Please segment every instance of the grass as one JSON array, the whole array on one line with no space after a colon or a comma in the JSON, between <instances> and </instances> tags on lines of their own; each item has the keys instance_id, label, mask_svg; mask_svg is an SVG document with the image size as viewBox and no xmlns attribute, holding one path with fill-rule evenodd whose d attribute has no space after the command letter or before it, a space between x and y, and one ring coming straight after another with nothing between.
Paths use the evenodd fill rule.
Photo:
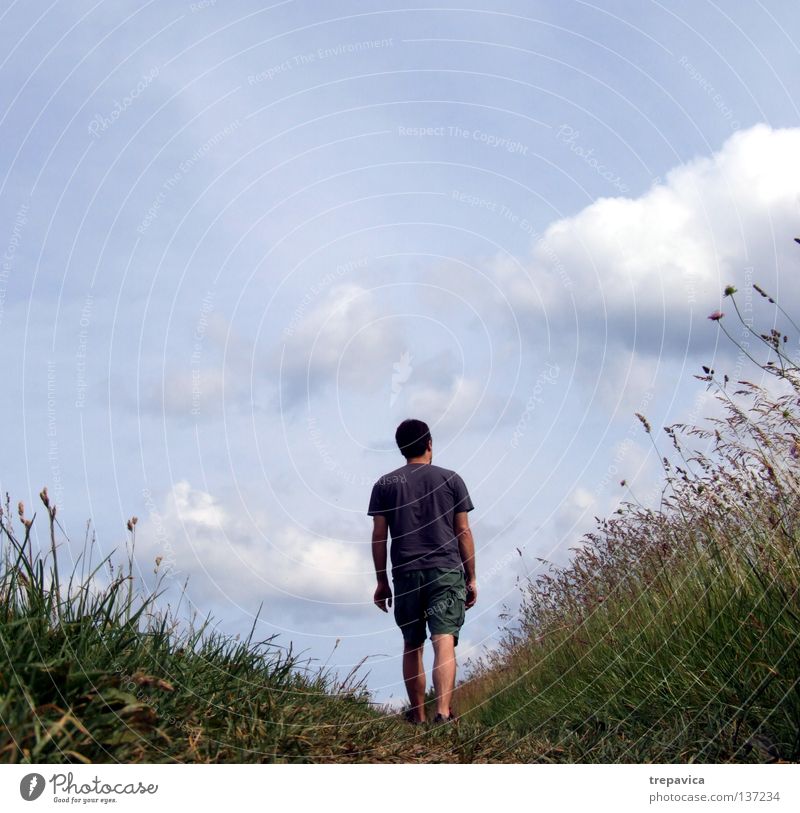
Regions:
<instances>
[{"instance_id":1,"label":"grass","mask_svg":"<svg viewBox=\"0 0 800 813\"><path fill-rule=\"evenodd\" d=\"M2 528L6 543L0 590L0 645L4 659L0 682L0 717L4 725L0 740L0 760L44 762L79 761L222 761L348 759L357 747L367 749L378 744L371 723L381 716L371 707L362 685L354 680L336 685L321 672L311 675L296 658L273 645L273 641L236 640L213 631L208 620L197 629L184 630L164 612L155 611L157 593L142 597L133 590L132 566L100 588L98 577L111 560L105 560L81 580L72 577L67 585L60 584L55 556L42 557L30 548L30 524L21 505L18 513L26 535L20 542L13 532L7 499ZM55 515L50 515L52 540L55 536Z\"/></svg>"},{"instance_id":2,"label":"grass","mask_svg":"<svg viewBox=\"0 0 800 813\"><path fill-rule=\"evenodd\" d=\"M663 429L678 460L662 457L647 417L639 416L663 463L664 483L658 508L644 507L632 493L611 518L599 520L566 567L550 566L526 586L518 625L506 635L499 650L474 662L468 679L459 689L460 706L470 720L511 731L518 741L535 735L552 743L565 760L585 762L743 762L800 760L800 555L800 372L785 350L789 339L777 330L758 335L743 319L742 324L769 348L771 358L760 367L782 387L778 396L748 381L720 380L708 366L701 377L724 406L724 418L711 419L707 429L678 424ZM687 448L696 438L707 443L706 451ZM741 320L733 287L725 290ZM711 316L723 327L719 313Z\"/></svg>"}]
</instances>

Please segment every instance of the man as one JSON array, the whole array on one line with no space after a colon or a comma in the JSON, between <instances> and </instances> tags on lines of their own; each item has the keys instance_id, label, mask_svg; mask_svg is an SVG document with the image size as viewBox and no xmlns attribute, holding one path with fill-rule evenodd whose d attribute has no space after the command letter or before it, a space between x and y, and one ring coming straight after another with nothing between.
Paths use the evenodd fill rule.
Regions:
<instances>
[{"instance_id":1,"label":"man","mask_svg":"<svg viewBox=\"0 0 800 813\"><path fill-rule=\"evenodd\" d=\"M394 588L394 617L404 637L403 674L410 704L407 720L413 723L425 723L424 702L426 683L423 661L423 647L429 628L434 652L433 680L436 702L436 722L456 720L450 707L456 673L455 649L465 614L477 601L474 542L468 521L468 513L474 507L464 482L456 472L432 465L432 439L427 423L409 418L398 426L395 436L398 447L406 459L405 465L381 477L373 486L368 512L373 517L372 552L378 582L373 601L385 613L392 604L392 593L387 574L387 537L391 532L391 559Z\"/></svg>"}]
</instances>

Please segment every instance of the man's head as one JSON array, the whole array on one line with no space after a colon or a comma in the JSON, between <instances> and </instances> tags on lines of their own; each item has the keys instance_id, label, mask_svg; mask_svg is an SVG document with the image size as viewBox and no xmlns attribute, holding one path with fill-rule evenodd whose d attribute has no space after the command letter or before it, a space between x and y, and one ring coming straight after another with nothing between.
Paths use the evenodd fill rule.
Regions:
<instances>
[{"instance_id":1,"label":"man's head","mask_svg":"<svg viewBox=\"0 0 800 813\"><path fill-rule=\"evenodd\" d=\"M425 456L430 451L432 444L431 436L429 428L425 422L415 419L405 419L397 428L395 436L398 447L407 460Z\"/></svg>"}]
</instances>

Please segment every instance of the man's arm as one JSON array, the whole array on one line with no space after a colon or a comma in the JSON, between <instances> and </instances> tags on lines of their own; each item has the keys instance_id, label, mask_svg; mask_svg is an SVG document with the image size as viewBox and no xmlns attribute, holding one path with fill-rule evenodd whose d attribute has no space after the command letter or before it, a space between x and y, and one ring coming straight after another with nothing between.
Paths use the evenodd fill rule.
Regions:
<instances>
[{"instance_id":1,"label":"man's arm","mask_svg":"<svg viewBox=\"0 0 800 813\"><path fill-rule=\"evenodd\" d=\"M454 513L454 532L457 537L460 557L464 568L467 587L467 597L465 607L469 610L477 601L477 589L474 544L473 536L469 525L468 514L465 510Z\"/></svg>"},{"instance_id":2,"label":"man's arm","mask_svg":"<svg viewBox=\"0 0 800 813\"><path fill-rule=\"evenodd\" d=\"M392 607L392 594L386 570L387 564L387 549L388 523L386 517L382 515L375 515L373 519L372 546L372 553L377 579L377 585L374 595L374 604L384 612L388 612L387 606Z\"/></svg>"}]
</instances>

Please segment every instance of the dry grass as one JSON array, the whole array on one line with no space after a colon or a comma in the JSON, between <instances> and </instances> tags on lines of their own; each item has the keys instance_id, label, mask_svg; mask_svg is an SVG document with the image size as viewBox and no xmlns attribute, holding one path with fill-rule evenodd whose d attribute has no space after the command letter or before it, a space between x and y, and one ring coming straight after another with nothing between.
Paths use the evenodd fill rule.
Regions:
<instances>
[{"instance_id":1,"label":"dry grass","mask_svg":"<svg viewBox=\"0 0 800 813\"><path fill-rule=\"evenodd\" d=\"M632 493L611 518L599 519L567 567L550 567L526 585L519 625L505 637L499 650L474 663L468 680L459 689L459 702L473 720L550 740L574 761L770 761L800 759L800 555L800 372L787 353L788 337L775 329L763 336L748 328L768 348L769 358L760 366L780 388L778 396L747 380L734 382L706 367L698 378L708 384L724 407L723 416L700 427L676 424L664 429L673 460L659 452L656 437L646 417L639 416L663 463L664 481L659 505L645 508ZM736 290L725 289L737 315ZM721 315L711 316L723 328Z\"/></svg>"}]
</instances>

